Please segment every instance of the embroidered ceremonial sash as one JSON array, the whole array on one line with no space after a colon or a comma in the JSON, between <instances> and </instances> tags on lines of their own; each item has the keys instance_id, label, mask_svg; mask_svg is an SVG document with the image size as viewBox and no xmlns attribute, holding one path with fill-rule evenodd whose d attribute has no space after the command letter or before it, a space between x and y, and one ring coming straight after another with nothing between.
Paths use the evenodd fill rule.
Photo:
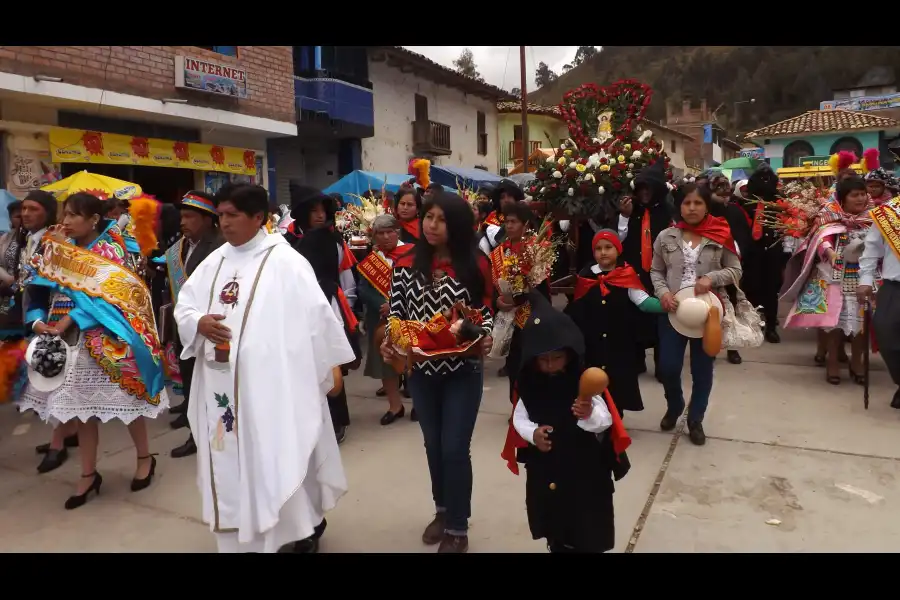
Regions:
<instances>
[{"instance_id":1,"label":"embroidered ceremonial sash","mask_svg":"<svg viewBox=\"0 0 900 600\"><path fill-rule=\"evenodd\" d=\"M147 399L152 405L159 402L158 394L162 381L162 352L152 308L150 292L143 280L132 271L106 257L63 240L47 237L43 241L42 255L35 257L34 263L39 276L68 290L82 293L89 297L110 304L126 322L130 331L121 327L114 319L100 319L104 326L123 339L132 347L141 375L147 379ZM151 371L158 371L159 378L151 377ZM135 347L136 342L144 347Z\"/></svg>"},{"instance_id":2,"label":"embroidered ceremonial sash","mask_svg":"<svg viewBox=\"0 0 900 600\"><path fill-rule=\"evenodd\" d=\"M176 302L180 291L187 279L185 268L182 258L182 249L185 238L182 237L166 251L165 257L170 288L173 303Z\"/></svg>"},{"instance_id":3,"label":"embroidered ceremonial sash","mask_svg":"<svg viewBox=\"0 0 900 600\"><path fill-rule=\"evenodd\" d=\"M357 270L372 286L377 291L387 300L389 297L393 268L378 252L373 251L357 265Z\"/></svg>"},{"instance_id":4,"label":"embroidered ceremonial sash","mask_svg":"<svg viewBox=\"0 0 900 600\"><path fill-rule=\"evenodd\" d=\"M870 215L894 253L897 258L900 259L900 198L895 200L881 205L870 211Z\"/></svg>"},{"instance_id":5,"label":"embroidered ceremonial sash","mask_svg":"<svg viewBox=\"0 0 900 600\"><path fill-rule=\"evenodd\" d=\"M496 288L498 280L505 279L507 275L504 268L505 244L502 243L490 253L491 272L492 282ZM531 310L530 303L526 303L518 307L515 312L515 324L520 329L524 328L530 316Z\"/></svg>"}]
</instances>

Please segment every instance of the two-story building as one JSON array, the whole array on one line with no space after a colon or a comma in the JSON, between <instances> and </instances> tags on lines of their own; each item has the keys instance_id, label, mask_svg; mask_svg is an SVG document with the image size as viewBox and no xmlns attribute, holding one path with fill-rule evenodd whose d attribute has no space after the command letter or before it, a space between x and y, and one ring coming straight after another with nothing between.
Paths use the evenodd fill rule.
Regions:
<instances>
[{"instance_id":1,"label":"two-story building","mask_svg":"<svg viewBox=\"0 0 900 600\"><path fill-rule=\"evenodd\" d=\"M542 151L553 151L570 136L567 125L562 117L558 106L544 106L528 103L527 108L527 120L529 137L528 152L528 171L534 171L543 159ZM499 144L498 153L500 174L510 174L523 172L522 124L521 101L504 101L497 104L498 116ZM687 173L696 173L700 170L688 167L685 158L685 147L694 140L693 136L678 131L644 118L642 127L651 130L664 147L669 157L674 177L680 177Z\"/></svg>"},{"instance_id":2,"label":"two-story building","mask_svg":"<svg viewBox=\"0 0 900 600\"><path fill-rule=\"evenodd\" d=\"M291 46L0 46L0 131L3 135L3 157L0 184L18 196L56 177L64 177L84 169L140 184L146 192L170 203L190 189L216 190L226 181L247 181L269 186L267 146L271 139L297 135Z\"/></svg>"},{"instance_id":3,"label":"two-story building","mask_svg":"<svg viewBox=\"0 0 900 600\"><path fill-rule=\"evenodd\" d=\"M773 169L801 167L806 162L827 165L828 156L843 150L850 151L861 158L865 149L879 148L882 166L890 170L894 167L894 157L888 149L888 141L900 134L900 121L866 112L838 110L816 110L751 131L744 137L764 149L764 155Z\"/></svg>"},{"instance_id":4,"label":"two-story building","mask_svg":"<svg viewBox=\"0 0 900 600\"><path fill-rule=\"evenodd\" d=\"M405 173L410 159L416 157L429 158L435 165L476 168L496 172L498 163L497 148L498 122L497 102L512 98L509 93L497 87L461 74L418 54L397 46L369 46L369 73L374 93L374 135L362 141L361 169L379 172Z\"/></svg>"},{"instance_id":5,"label":"two-story building","mask_svg":"<svg viewBox=\"0 0 900 600\"><path fill-rule=\"evenodd\" d=\"M715 113L708 110L706 99L701 99L699 108L693 108L690 100L683 100L680 113L668 102L666 106L666 118L662 125L690 136L692 140L686 141L684 154L687 171L694 173L716 166L740 155L741 145L727 137L727 131L716 122Z\"/></svg>"}]
</instances>

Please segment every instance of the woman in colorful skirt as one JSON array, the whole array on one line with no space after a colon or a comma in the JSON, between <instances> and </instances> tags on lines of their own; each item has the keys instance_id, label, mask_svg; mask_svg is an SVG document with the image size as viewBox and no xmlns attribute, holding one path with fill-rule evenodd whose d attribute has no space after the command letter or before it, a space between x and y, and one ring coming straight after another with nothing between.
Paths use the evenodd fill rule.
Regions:
<instances>
[{"instance_id":1,"label":"woman in colorful skirt","mask_svg":"<svg viewBox=\"0 0 900 600\"><path fill-rule=\"evenodd\" d=\"M42 349L46 354L44 360L32 359L29 383L20 402L21 410L33 409L43 420L61 424L77 419L82 472L75 494L65 502L65 509L75 509L85 504L91 492L99 493L103 480L96 468L99 436L98 423L118 419L126 424L137 449L137 464L131 487L133 492L145 489L152 481L157 462L150 452L145 417L154 418L169 405L164 387L163 360L148 288L134 272L122 233L115 221L104 219L105 205L98 197L83 192L71 195L65 202L64 229L67 239L55 232L44 237L42 251L31 259L36 275L30 284L50 288L50 305L44 308L44 316L33 323L33 331L42 337L35 344L35 355ZM53 354L61 340L63 351Z\"/></svg>"},{"instance_id":2,"label":"woman in colorful skirt","mask_svg":"<svg viewBox=\"0 0 900 600\"><path fill-rule=\"evenodd\" d=\"M826 334L826 380L835 386L841 383L839 355L845 336L851 339L850 377L859 384L864 381L862 360L865 340L861 335L863 324L862 310L855 295L859 277L859 259L862 253L865 236L873 222L867 213L868 198L865 181L857 176L842 179L837 186L836 201L826 205L816 218L812 235L803 242L789 262L785 274L786 287L781 299L793 303L784 327L805 327L818 328Z\"/></svg>"}]
</instances>

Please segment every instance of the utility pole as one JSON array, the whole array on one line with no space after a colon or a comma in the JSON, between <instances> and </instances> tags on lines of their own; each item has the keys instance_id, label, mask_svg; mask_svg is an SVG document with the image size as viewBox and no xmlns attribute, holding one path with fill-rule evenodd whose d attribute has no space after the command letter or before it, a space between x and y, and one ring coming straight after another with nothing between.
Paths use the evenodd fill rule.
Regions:
<instances>
[{"instance_id":1,"label":"utility pole","mask_svg":"<svg viewBox=\"0 0 900 600\"><path fill-rule=\"evenodd\" d=\"M528 162L529 156L529 137L527 117L527 84L526 69L525 46L520 46L520 61L521 83L521 99L522 133L523 173L529 173Z\"/></svg>"}]
</instances>

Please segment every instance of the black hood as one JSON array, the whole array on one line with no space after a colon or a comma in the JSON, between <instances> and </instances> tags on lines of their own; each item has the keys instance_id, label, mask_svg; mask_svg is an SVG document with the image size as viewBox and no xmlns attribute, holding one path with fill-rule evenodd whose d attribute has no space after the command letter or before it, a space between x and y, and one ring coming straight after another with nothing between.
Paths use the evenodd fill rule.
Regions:
<instances>
[{"instance_id":1,"label":"black hood","mask_svg":"<svg viewBox=\"0 0 900 600\"><path fill-rule=\"evenodd\" d=\"M777 175L768 164L763 163L759 166L753 174L749 178L747 186L747 192L752 199L755 196L764 199L769 200L773 198L777 195L777 187L779 179Z\"/></svg>"},{"instance_id":2,"label":"black hood","mask_svg":"<svg viewBox=\"0 0 900 600\"><path fill-rule=\"evenodd\" d=\"M529 295L529 301L531 305L531 313L521 333L522 346L521 365L525 365L541 354L557 350L567 349L573 352L581 362L584 357L585 347L583 335L570 317L553 307L548 299L539 292L532 291Z\"/></svg>"},{"instance_id":3,"label":"black hood","mask_svg":"<svg viewBox=\"0 0 900 600\"><path fill-rule=\"evenodd\" d=\"M524 191L514 182L512 180L504 179L497 184L491 191L491 199L494 210L499 211L501 210L500 201L501 194L505 192L514 198L518 203L525 199Z\"/></svg>"},{"instance_id":4,"label":"black hood","mask_svg":"<svg viewBox=\"0 0 900 600\"><path fill-rule=\"evenodd\" d=\"M291 202L291 217L300 223L301 227L305 229L308 225L308 216L312 206L316 203L322 202L326 212L328 222L333 222L336 208L334 199L317 188L310 186L300 184L293 181L289 183L289 190Z\"/></svg>"},{"instance_id":5,"label":"black hood","mask_svg":"<svg viewBox=\"0 0 900 600\"><path fill-rule=\"evenodd\" d=\"M666 177L664 160L659 158L656 162L649 166L642 169L635 177L634 181L635 191L642 185L646 185L650 187L652 197L651 204L655 204L663 201L668 193L668 189Z\"/></svg>"}]
</instances>

